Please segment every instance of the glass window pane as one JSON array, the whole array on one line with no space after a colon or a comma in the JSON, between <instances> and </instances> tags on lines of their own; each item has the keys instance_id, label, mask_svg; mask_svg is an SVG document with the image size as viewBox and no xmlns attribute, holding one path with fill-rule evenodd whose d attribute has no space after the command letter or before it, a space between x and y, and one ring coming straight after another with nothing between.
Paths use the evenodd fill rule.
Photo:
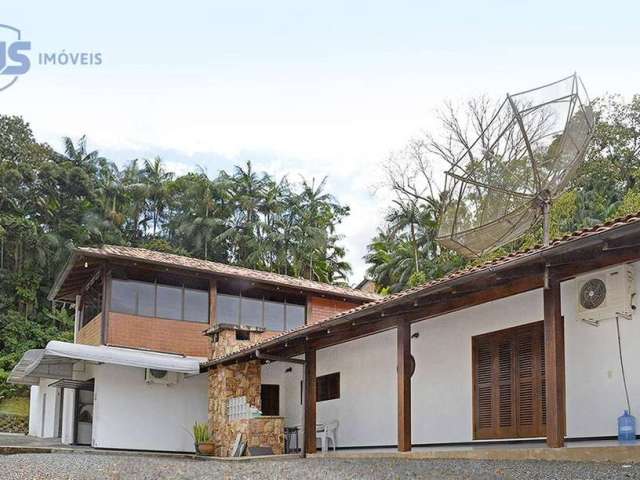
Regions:
<instances>
[{"instance_id":1,"label":"glass window pane","mask_svg":"<svg viewBox=\"0 0 640 480\"><path fill-rule=\"evenodd\" d=\"M184 320L207 323L209 321L208 317L209 303L209 292L199 290L185 289L184 310Z\"/></svg>"},{"instance_id":2,"label":"glass window pane","mask_svg":"<svg viewBox=\"0 0 640 480\"><path fill-rule=\"evenodd\" d=\"M182 319L182 287L174 287L162 285L157 285L157 296L156 313L157 317L178 320Z\"/></svg>"},{"instance_id":3,"label":"glass window pane","mask_svg":"<svg viewBox=\"0 0 640 480\"><path fill-rule=\"evenodd\" d=\"M232 295L218 294L216 301L216 323L231 324L237 325L239 322L239 303L240 297Z\"/></svg>"},{"instance_id":4,"label":"glass window pane","mask_svg":"<svg viewBox=\"0 0 640 480\"><path fill-rule=\"evenodd\" d=\"M243 297L241 300L241 319L240 321L241 325L249 326L262 327L262 307L263 301L260 299L247 298Z\"/></svg>"},{"instance_id":5,"label":"glass window pane","mask_svg":"<svg viewBox=\"0 0 640 480\"><path fill-rule=\"evenodd\" d=\"M305 306L292 304L286 304L286 328L287 330L299 327L305 324Z\"/></svg>"},{"instance_id":6,"label":"glass window pane","mask_svg":"<svg viewBox=\"0 0 640 480\"><path fill-rule=\"evenodd\" d=\"M111 310L117 312L135 314L136 312L136 292L134 288L131 288L131 282L113 279L111 287Z\"/></svg>"},{"instance_id":7,"label":"glass window pane","mask_svg":"<svg viewBox=\"0 0 640 480\"><path fill-rule=\"evenodd\" d=\"M144 282L131 282L133 288L134 287L138 297L137 310L138 315L147 316L155 316L155 284Z\"/></svg>"},{"instance_id":8,"label":"glass window pane","mask_svg":"<svg viewBox=\"0 0 640 480\"><path fill-rule=\"evenodd\" d=\"M284 304L282 303L267 301L265 301L264 306L264 327L266 330L279 331L284 331Z\"/></svg>"}]
</instances>

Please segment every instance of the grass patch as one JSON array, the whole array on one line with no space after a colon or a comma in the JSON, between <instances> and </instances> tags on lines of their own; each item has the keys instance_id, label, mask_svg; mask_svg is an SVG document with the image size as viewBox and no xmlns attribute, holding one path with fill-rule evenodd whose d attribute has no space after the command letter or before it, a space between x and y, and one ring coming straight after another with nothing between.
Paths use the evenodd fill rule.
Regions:
<instances>
[{"instance_id":1,"label":"grass patch","mask_svg":"<svg viewBox=\"0 0 640 480\"><path fill-rule=\"evenodd\" d=\"M29 398L23 397L13 397L0 400L0 413L17 415L28 416L29 414Z\"/></svg>"}]
</instances>

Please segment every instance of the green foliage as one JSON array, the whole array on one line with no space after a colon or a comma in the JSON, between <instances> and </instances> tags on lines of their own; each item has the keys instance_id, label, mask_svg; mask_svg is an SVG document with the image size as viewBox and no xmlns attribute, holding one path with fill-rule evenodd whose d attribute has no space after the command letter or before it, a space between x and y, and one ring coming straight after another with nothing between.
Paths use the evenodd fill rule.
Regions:
<instances>
[{"instance_id":1,"label":"green foliage","mask_svg":"<svg viewBox=\"0 0 640 480\"><path fill-rule=\"evenodd\" d=\"M624 196L622 200L618 205L616 209L613 214L608 217L607 220L628 215L635 214L640 212L640 190L635 189L633 190L629 190Z\"/></svg>"},{"instance_id":2,"label":"green foliage","mask_svg":"<svg viewBox=\"0 0 640 480\"><path fill-rule=\"evenodd\" d=\"M249 162L230 173L222 171L213 179L201 171L177 177L166 169L162 159L132 160L122 169L90 148L84 135L76 143L69 137L63 138L64 152L56 152L49 146L36 141L28 124L18 117L0 116L0 396L21 394L25 388L5 384L6 375L26 350L43 347L50 339L72 340L73 316L67 308L49 305L46 296L74 245L99 245L104 243L138 246L160 251L208 259L329 282L343 283L350 267L344 260L344 252L334 228L350 211L324 191L325 182L315 183L302 180L298 186L254 170Z\"/></svg>"},{"instance_id":3,"label":"green foliage","mask_svg":"<svg viewBox=\"0 0 640 480\"><path fill-rule=\"evenodd\" d=\"M196 444L205 443L210 440L210 436L208 427L207 423L202 423L196 422L193 426L193 433L194 439Z\"/></svg>"}]
</instances>

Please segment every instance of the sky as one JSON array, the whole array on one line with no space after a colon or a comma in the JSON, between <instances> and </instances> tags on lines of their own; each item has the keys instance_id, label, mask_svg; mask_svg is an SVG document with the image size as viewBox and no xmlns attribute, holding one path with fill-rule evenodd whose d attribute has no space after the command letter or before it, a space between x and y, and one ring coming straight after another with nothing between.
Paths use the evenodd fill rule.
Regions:
<instances>
[{"instance_id":1,"label":"sky","mask_svg":"<svg viewBox=\"0 0 640 480\"><path fill-rule=\"evenodd\" d=\"M61 137L87 135L90 146L121 165L132 158L161 156L169 168L181 174L200 165L212 175L251 159L257 169L296 180L328 177L328 190L352 211L340 227L353 271L350 280L355 284L364 276L366 246L382 222L390 195L381 185L383 165L391 152L402 148L409 139L427 131L437 132L437 110L445 100L459 102L482 93L500 99L507 93L519 91L578 72L592 97L616 92L628 98L640 91L640 41L637 30L640 2L542 1L321 1L128 1L112 0L108 2L4 0L0 6L0 22L21 29L23 39L31 41L31 69L12 86L0 92L0 113L21 115L30 123L38 139L61 149ZM37 53L101 52L102 65L42 65L37 62Z\"/></svg>"}]
</instances>

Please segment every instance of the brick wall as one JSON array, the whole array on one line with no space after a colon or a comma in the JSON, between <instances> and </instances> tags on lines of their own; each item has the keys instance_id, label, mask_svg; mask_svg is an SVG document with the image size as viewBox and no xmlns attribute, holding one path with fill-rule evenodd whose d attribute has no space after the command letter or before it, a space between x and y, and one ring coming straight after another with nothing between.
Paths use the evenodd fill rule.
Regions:
<instances>
[{"instance_id":1,"label":"brick wall","mask_svg":"<svg viewBox=\"0 0 640 480\"><path fill-rule=\"evenodd\" d=\"M208 324L146 317L120 313L110 312L108 322L108 344L115 345L142 348L158 351L184 354L191 356L208 357L210 340L202 333L208 328Z\"/></svg>"},{"instance_id":2,"label":"brick wall","mask_svg":"<svg viewBox=\"0 0 640 480\"><path fill-rule=\"evenodd\" d=\"M101 314L99 314L89 322L79 329L77 337L77 343L91 345L101 345Z\"/></svg>"},{"instance_id":3,"label":"brick wall","mask_svg":"<svg viewBox=\"0 0 640 480\"><path fill-rule=\"evenodd\" d=\"M307 321L308 324L312 324L330 317L341 312L358 306L360 304L345 301L330 299L319 297L311 297L310 306L311 311L310 316Z\"/></svg>"}]
</instances>

